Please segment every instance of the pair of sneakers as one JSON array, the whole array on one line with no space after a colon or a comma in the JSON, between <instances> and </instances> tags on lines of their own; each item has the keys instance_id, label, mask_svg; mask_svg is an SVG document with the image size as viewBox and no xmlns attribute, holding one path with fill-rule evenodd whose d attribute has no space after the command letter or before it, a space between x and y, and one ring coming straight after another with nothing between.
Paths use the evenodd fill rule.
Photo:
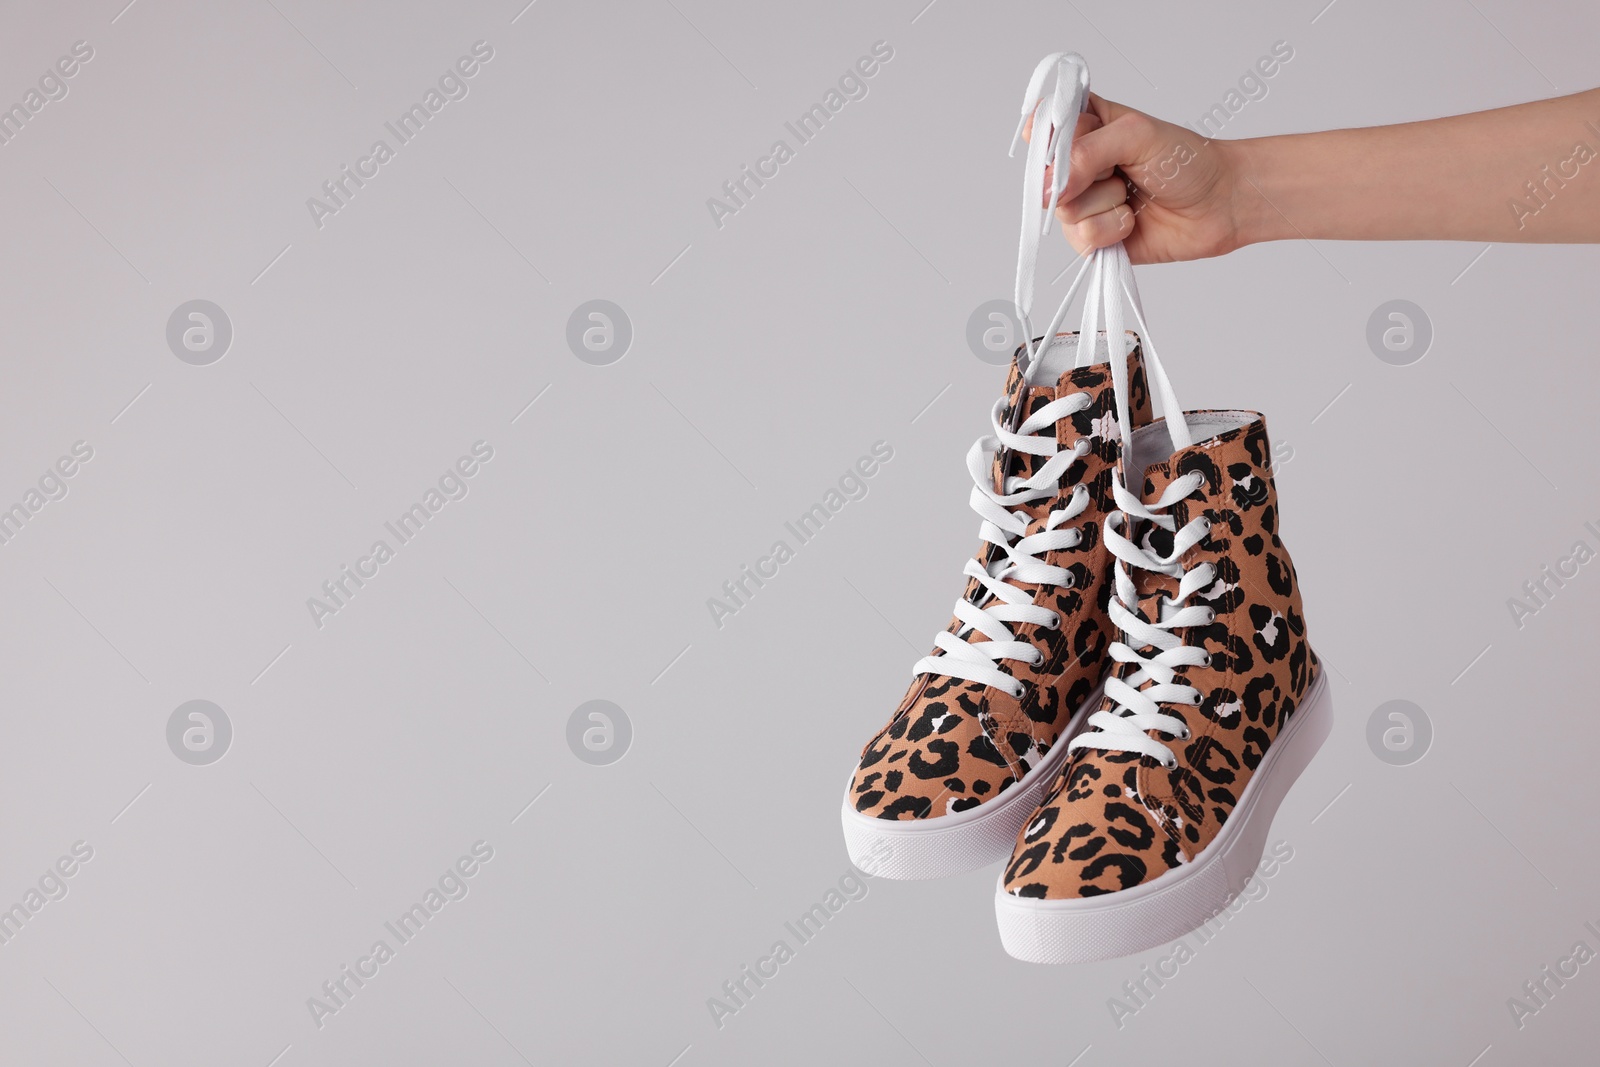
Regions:
<instances>
[{"instance_id":1,"label":"pair of sneakers","mask_svg":"<svg viewBox=\"0 0 1600 1067\"><path fill-rule=\"evenodd\" d=\"M1308 642L1295 569L1279 533L1279 510L1265 419L1244 409L1183 412L1148 340L1123 329L1124 306L1144 325L1126 254L1119 246L1092 255L1072 288L1089 278L1082 329L1057 332L1073 291L1041 339L1018 348L988 434L968 454L982 545L965 567L966 588L893 716L867 743L851 776L841 812L850 857L888 878L933 878L1005 860L995 895L1002 945L1014 957L1037 962L1075 962L1125 955L1169 942L1211 919L1240 891L1257 865L1278 803L1329 733L1332 713L1324 673ZM1026 323L1038 240L1028 241L1034 213L1054 202L1064 181L1073 125L1087 92L1087 72L1079 57L1056 55L1039 66L1057 73L1057 92L1044 102L1029 149L1016 303ZM1053 156L1057 188L1043 196L1044 162ZM1024 119L1041 100L1038 72L1024 102ZM1167 418L1152 415L1152 379Z\"/></svg>"}]
</instances>

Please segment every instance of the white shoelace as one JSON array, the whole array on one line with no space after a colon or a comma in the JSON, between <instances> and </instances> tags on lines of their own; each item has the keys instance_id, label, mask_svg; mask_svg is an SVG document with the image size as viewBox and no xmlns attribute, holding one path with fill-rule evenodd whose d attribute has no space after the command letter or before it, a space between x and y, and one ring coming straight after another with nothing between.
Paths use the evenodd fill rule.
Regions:
<instances>
[{"instance_id":1,"label":"white shoelace","mask_svg":"<svg viewBox=\"0 0 1600 1067\"><path fill-rule=\"evenodd\" d=\"M1079 336L1076 366L1088 366L1094 359L1102 312L1116 400L1118 422L1125 450L1131 445L1126 358L1129 350L1125 331L1124 297L1138 327L1150 378L1161 398L1175 448L1187 447L1192 441L1178 401L1151 340L1127 252L1120 242L1087 257L1043 334L1045 342L1035 347L1031 315L1041 238L1053 225L1053 210L1070 176L1070 155L1079 114L1088 108L1090 79L1086 61L1076 53L1061 52L1047 55L1036 67L1027 86L1011 148L1014 155L1030 114L1035 121L1026 156L1021 231L1014 299L1024 331L1030 373L1039 366L1041 352L1054 339L1085 276L1089 278ZM1046 200L1043 179L1046 160L1051 163L1051 191ZM1044 83L1054 74L1054 89L1046 96Z\"/></svg>"},{"instance_id":2,"label":"white shoelace","mask_svg":"<svg viewBox=\"0 0 1600 1067\"><path fill-rule=\"evenodd\" d=\"M1044 652L1015 634L1008 623L1028 623L1054 629L1062 624L1057 612L1036 605L1031 594L1012 583L1070 586L1074 578L1069 570L1043 561L1042 554L1078 544L1083 536L1079 530L1061 528L1086 510L1089 502L1088 489L1079 483L1060 506L1048 512L1042 530L1028 535L1029 513L1021 506L1056 497L1064 471L1089 451L1088 442L1080 437L1070 449L1061 449L1056 436L1056 422L1088 408L1093 400L1085 393L1072 393L1047 403L1012 432L1001 423L1007 400L997 402L991 413L992 434L977 439L966 458L974 483L969 502L983 520L979 538L993 547L987 567L976 558L969 559L962 573L978 582L983 592L957 601L954 614L962 625L957 632L940 631L934 643L945 654L923 657L913 668L914 675L933 674L979 682L1021 698L1024 684L997 666L1001 660L1014 660L1036 666L1044 661ZM1031 477L1006 476L998 493L993 486L993 462L1002 449L1048 458ZM988 640L972 640L979 633Z\"/></svg>"},{"instance_id":3,"label":"white shoelace","mask_svg":"<svg viewBox=\"0 0 1600 1067\"><path fill-rule=\"evenodd\" d=\"M1087 488L1080 485L1046 516L1043 529L1029 536L1030 517L1024 506L1059 496L1064 471L1088 451L1088 442L1079 438L1072 449L1063 451L1057 442L1056 423L1092 405L1088 394L1074 393L1054 399L1011 431L1002 421L1008 400L1000 400L991 412L992 433L976 440L966 459L974 484L969 501L982 520L980 539L990 547L988 564L969 558L962 574L978 583L978 590L956 602L957 632L941 631L934 640L941 653L917 661L912 673L940 675L978 682L1020 698L1023 683L999 666L1005 659L1037 666L1045 654L1012 631L1011 624L1032 624L1054 629L1062 624L1057 612L1035 605L1033 596L1014 583L1062 586L1074 581L1070 570L1044 562L1045 553L1079 544L1082 534L1063 525L1083 514L1089 503ZM1080 55L1057 52L1041 61L1030 79L1010 153L1014 155L1028 116L1039 111L1026 155L1023 217L1015 291L1030 375L1039 366L1040 346L1034 346L1030 316L1040 242L1051 226L1051 209L1067 178L1076 119L1088 99L1088 67ZM1005 475L999 493L994 489L993 465L1003 450L1046 458L1032 477ZM1044 199L1043 178L1047 162L1054 166L1050 201ZM1080 270L1056 319L1064 315L1085 274ZM1048 100L1042 100L1045 82L1052 72L1057 80ZM1078 365L1086 365L1095 353L1093 345L1078 353ZM1094 294L1098 296L1099 273L1095 273Z\"/></svg>"},{"instance_id":4,"label":"white shoelace","mask_svg":"<svg viewBox=\"0 0 1600 1067\"><path fill-rule=\"evenodd\" d=\"M1214 584L1217 571L1209 562L1187 570L1178 562L1187 550L1206 539L1212 524L1202 515L1179 528L1165 509L1194 492L1204 479L1195 472L1172 481L1158 499L1148 506L1123 486L1120 476L1113 479L1113 493L1119 510L1108 516L1104 528L1107 547L1116 559L1114 595L1109 604L1111 620L1129 639L1113 643L1108 650L1112 659L1137 666L1126 678L1109 677L1104 691L1115 703L1112 710L1095 712L1088 720L1089 731L1069 741L1069 753L1082 749L1133 752L1152 757L1170 770L1178 761L1168 746L1150 737L1148 731L1157 731L1183 741L1192 735L1182 719L1161 712L1159 703L1199 705L1204 697L1197 688L1178 682L1176 668L1209 665L1212 656L1202 649L1185 644L1175 630L1211 622L1216 614L1210 606L1185 604L1193 594ZM1178 578L1176 597L1160 596L1156 602L1155 619L1141 618L1137 591L1129 566ZM1131 516L1147 520L1174 534L1172 550L1164 557L1138 545L1117 530ZM1154 650L1149 656L1139 649Z\"/></svg>"},{"instance_id":5,"label":"white shoelace","mask_svg":"<svg viewBox=\"0 0 1600 1067\"><path fill-rule=\"evenodd\" d=\"M1071 150L1078 117L1088 104L1089 73L1086 61L1076 53L1059 52L1047 56L1038 64L1029 81L1021 107L1021 113L1009 153L1014 156L1030 114L1035 120L1034 131L1028 143L1023 190L1023 211L1014 302L1025 322L1031 310L1040 240L1051 229L1054 206L1068 180ZM1048 200L1044 198L1043 179L1047 159L1052 167L1052 189ZM1045 81L1053 73L1055 77L1054 89L1047 99L1043 98Z\"/></svg>"},{"instance_id":6,"label":"white shoelace","mask_svg":"<svg viewBox=\"0 0 1600 1067\"><path fill-rule=\"evenodd\" d=\"M1080 544L1081 532L1063 526L1084 513L1089 504L1088 489L1080 484L1047 516L1042 530L1028 535L1029 515L1022 507L1060 495L1063 473L1090 449L1084 438L1063 452L1057 441L1055 424L1093 404L1087 393L1070 393L1047 404L1012 431L1002 425L1003 399L991 411L992 434L980 438L968 453L968 467L974 481L970 504L983 520L979 537L991 547L988 564L970 558L962 573L977 582L980 590L956 603L957 632L941 631L934 641L942 654L922 658L912 671L979 682L1021 698L1024 684L998 665L1005 659L1039 666L1044 652L1016 635L1009 624L1031 624L1053 629L1063 624L1057 612L1039 606L1017 583L1064 587L1073 581L1071 571L1044 561L1043 554ZM1145 364L1161 398L1175 449L1188 446L1192 438L1169 380L1149 338L1128 255L1120 243L1087 257L1037 346L1030 318L1040 241L1053 225L1053 208L1067 182L1077 119L1088 103L1089 71L1081 55L1062 52L1046 56L1030 78L1011 148L1014 154L1029 115L1036 120L1026 157L1015 301L1024 331L1028 385L1050 384L1031 381L1045 348L1053 342L1082 283L1088 279L1075 366L1093 364L1103 315L1118 427L1126 456L1132 448L1124 297L1143 338ZM994 459L1004 450L1047 458L1031 478L1007 475L996 493L992 474ZM1051 192L1046 200L1043 179L1047 160L1052 168ZM1123 492L1139 515L1145 513L1137 499ZM1056 78L1048 97L1043 87L1052 73Z\"/></svg>"}]
</instances>

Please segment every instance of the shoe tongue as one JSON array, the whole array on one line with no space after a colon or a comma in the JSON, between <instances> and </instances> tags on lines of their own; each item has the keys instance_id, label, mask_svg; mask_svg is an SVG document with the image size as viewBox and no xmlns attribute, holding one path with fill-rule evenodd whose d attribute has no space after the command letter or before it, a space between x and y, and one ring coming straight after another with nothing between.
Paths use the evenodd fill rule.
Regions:
<instances>
[{"instance_id":1,"label":"shoe tongue","mask_svg":"<svg viewBox=\"0 0 1600 1067\"><path fill-rule=\"evenodd\" d=\"M1007 382L1007 409L1015 413L1011 425L1016 427L1047 404L1062 396L1078 393L1087 395L1090 402L1083 412L1056 425L1057 442L1064 448L1070 448L1079 437L1101 440L1114 440L1120 437L1116 416L1114 382L1108 362L1084 367L1068 367L1053 384L1029 384L1014 361ZM1019 453L1013 454L1001 453L994 465L995 489L1003 492L1002 472L1028 478L1048 461L1048 457ZM1138 355L1130 355L1130 366L1136 367ZM1039 506L1048 508L1047 501Z\"/></svg>"}]
</instances>

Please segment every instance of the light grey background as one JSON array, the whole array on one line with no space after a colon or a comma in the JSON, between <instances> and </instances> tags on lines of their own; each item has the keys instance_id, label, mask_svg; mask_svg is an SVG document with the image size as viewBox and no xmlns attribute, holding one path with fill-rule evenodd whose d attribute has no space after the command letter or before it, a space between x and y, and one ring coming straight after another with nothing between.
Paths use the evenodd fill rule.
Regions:
<instances>
[{"instance_id":1,"label":"light grey background","mask_svg":"<svg viewBox=\"0 0 1600 1067\"><path fill-rule=\"evenodd\" d=\"M706 1003L847 872L836 816L846 772L949 612L975 534L962 459L1003 379L965 348L967 315L1011 289L1020 164L1004 156L1026 75L1047 50L1081 50L1102 93L1178 121L1195 121L1281 39L1295 56L1223 131L1238 136L1417 119L1578 90L1599 82L1594 8L1491 0L1136 6L1102 1L743 4L711 0L435 4L99 0L7 5L0 41L0 101L15 101L79 39L95 56L1 153L0 501L9 506L80 439L95 455L0 553L5 744L0 750L0 907L16 902L79 840L94 856L0 951L0 1059L9 1064L962 1064L1534 1064L1592 1059L1600 970L1588 965L1519 1031L1506 1002L1600 921L1600 863L1593 851L1595 566L1587 567L1519 630L1506 603L1598 521L1593 248L1284 243L1140 273L1157 340L1188 405L1258 407L1293 458L1280 471L1284 529L1303 579L1310 633L1335 672L1338 724L1271 831L1295 851L1268 889L1118 1029L1107 1001L1166 953L1053 970L1010 961L992 927L993 869L926 885L874 882L719 1030ZM880 439L895 457L744 609L716 629L705 604ZM495 457L338 615L315 627L306 603L480 439ZM495 850L469 886L319 1029L308 1001L480 839ZM305 204L480 39L495 57L320 230ZM881 39L894 59L735 216L715 225L706 204ZM635 330L625 359L592 367L566 349L567 316L593 298L620 304ZM1435 338L1420 363L1391 367L1366 347L1367 316L1395 298L1424 308ZM167 349L167 316L195 298L225 308L235 335L223 360L193 367ZM1435 734L1424 760L1391 767L1367 748L1367 716L1399 698L1425 709ZM633 747L609 767L580 762L565 741L572 710L600 698L626 710ZM194 767L167 748L168 716L195 698L223 707L234 732L224 759ZM1042 278L1057 278L1068 252L1055 236ZM1418 158L1442 175L1464 161Z\"/></svg>"}]
</instances>

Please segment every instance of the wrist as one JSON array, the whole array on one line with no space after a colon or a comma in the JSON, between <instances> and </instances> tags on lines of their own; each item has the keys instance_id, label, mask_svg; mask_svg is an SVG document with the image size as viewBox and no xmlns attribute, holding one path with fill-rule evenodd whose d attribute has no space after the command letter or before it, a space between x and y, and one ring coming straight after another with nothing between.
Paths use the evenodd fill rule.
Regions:
<instances>
[{"instance_id":1,"label":"wrist","mask_svg":"<svg viewBox=\"0 0 1600 1067\"><path fill-rule=\"evenodd\" d=\"M1287 236L1284 217L1268 198L1267 190L1275 185L1273 169L1277 159L1272 138L1255 138L1230 141L1218 141L1213 144L1222 154L1227 181L1234 236L1232 250L1252 244L1283 239Z\"/></svg>"}]
</instances>

